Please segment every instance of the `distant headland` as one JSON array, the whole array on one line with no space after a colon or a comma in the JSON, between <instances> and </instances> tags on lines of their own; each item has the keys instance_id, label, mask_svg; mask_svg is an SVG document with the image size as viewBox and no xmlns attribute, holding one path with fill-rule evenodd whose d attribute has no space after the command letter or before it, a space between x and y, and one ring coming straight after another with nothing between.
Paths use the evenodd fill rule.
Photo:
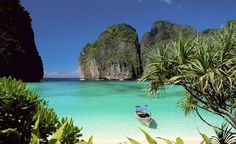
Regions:
<instances>
[{"instance_id":1,"label":"distant headland","mask_svg":"<svg viewBox=\"0 0 236 144\"><path fill-rule=\"evenodd\" d=\"M146 66L148 65L147 59L148 55L148 51L150 51L157 46L170 43L176 40L180 37L193 37L198 35L203 36L212 36L217 35L219 29L213 29L209 28L201 32L199 32L190 25L182 25L174 23L167 21L158 21L153 23L150 31L143 34L140 44L136 30L132 26L125 24L117 24L107 28L98 38L95 42L88 43L84 48L80 54L79 61L79 71L81 80L125 80L136 79L143 75L147 70ZM236 21L231 20L232 24L236 26Z\"/></svg>"}]
</instances>

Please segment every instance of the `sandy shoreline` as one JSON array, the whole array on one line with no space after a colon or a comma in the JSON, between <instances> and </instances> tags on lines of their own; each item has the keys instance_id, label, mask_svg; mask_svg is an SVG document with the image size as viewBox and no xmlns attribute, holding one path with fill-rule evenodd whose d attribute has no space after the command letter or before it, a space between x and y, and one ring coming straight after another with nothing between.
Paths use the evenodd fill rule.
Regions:
<instances>
[{"instance_id":1,"label":"sandy shoreline","mask_svg":"<svg viewBox=\"0 0 236 144\"><path fill-rule=\"evenodd\" d=\"M104 139L98 139L94 138L94 144L130 144L130 142L126 139L125 138L121 139L108 139L110 138ZM185 139L183 138L185 144L199 144L203 141L200 139ZM145 138L141 139L141 140L139 139L135 139L142 144L148 144ZM163 140L157 139L156 138L157 143L160 144L166 144ZM175 139L170 139L173 140L175 141Z\"/></svg>"}]
</instances>

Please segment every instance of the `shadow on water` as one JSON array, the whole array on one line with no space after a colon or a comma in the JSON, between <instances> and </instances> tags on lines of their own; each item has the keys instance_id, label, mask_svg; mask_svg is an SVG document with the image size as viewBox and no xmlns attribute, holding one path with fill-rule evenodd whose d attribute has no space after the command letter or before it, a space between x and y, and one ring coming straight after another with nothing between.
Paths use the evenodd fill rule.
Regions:
<instances>
[{"instance_id":1,"label":"shadow on water","mask_svg":"<svg viewBox=\"0 0 236 144\"><path fill-rule=\"evenodd\" d=\"M157 128L157 124L155 120L153 119L150 125L149 124L149 128L156 129Z\"/></svg>"}]
</instances>

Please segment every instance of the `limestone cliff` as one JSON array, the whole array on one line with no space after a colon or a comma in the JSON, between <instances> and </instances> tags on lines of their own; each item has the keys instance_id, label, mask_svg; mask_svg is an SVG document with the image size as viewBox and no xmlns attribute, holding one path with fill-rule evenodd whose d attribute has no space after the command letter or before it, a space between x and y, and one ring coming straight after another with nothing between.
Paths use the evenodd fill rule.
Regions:
<instances>
[{"instance_id":1,"label":"limestone cliff","mask_svg":"<svg viewBox=\"0 0 236 144\"><path fill-rule=\"evenodd\" d=\"M187 36L194 35L198 32L195 29L188 25L182 25L173 23L166 21L158 21L153 24L153 25L150 32L147 32L143 34L141 42L141 49L153 47L154 46L161 42L168 42L172 40L175 40L181 36Z\"/></svg>"},{"instance_id":2,"label":"limestone cliff","mask_svg":"<svg viewBox=\"0 0 236 144\"><path fill-rule=\"evenodd\" d=\"M150 32L147 32L143 34L141 42L141 56L143 64L144 72L147 71L146 67L147 63L146 58L147 60L148 54L146 53L147 49L149 51L157 46L162 45L160 44L165 44L170 43L173 39L173 41L178 39L178 38L182 36L183 37L193 36L197 34L197 32L195 29L188 25L182 25L173 23L166 21L158 21L153 24L153 25Z\"/></svg>"},{"instance_id":3,"label":"limestone cliff","mask_svg":"<svg viewBox=\"0 0 236 144\"><path fill-rule=\"evenodd\" d=\"M180 37L193 37L197 35L209 37L210 36L217 36L219 29L207 29L203 31L198 33L194 28L188 25L182 25L173 23L166 21L158 21L153 24L150 32L147 32L143 34L141 42L141 50L138 43L138 38L135 29L128 25L122 24L115 25L110 27L102 33L96 41L92 43L87 44L84 48L80 55L79 61L79 65L80 77L83 79L135 79L147 71L146 66L148 64L147 60L148 54L144 52L146 48L149 51L154 48L160 48L162 44L168 44L176 40ZM230 22L236 27L236 21L231 20Z\"/></svg>"},{"instance_id":4,"label":"limestone cliff","mask_svg":"<svg viewBox=\"0 0 236 144\"><path fill-rule=\"evenodd\" d=\"M20 79L24 81L40 81L43 76L43 67L42 62L35 45L34 38L34 34L31 25L31 19L28 12L24 10L24 9L20 4L19 0L0 0L0 77L5 76L11 76L15 78Z\"/></svg>"},{"instance_id":5,"label":"limestone cliff","mask_svg":"<svg viewBox=\"0 0 236 144\"><path fill-rule=\"evenodd\" d=\"M139 77L142 72L140 54L140 50L138 38L137 34L135 29L128 25L124 24L118 24L110 27L105 30L98 38L95 42L87 44L84 48L80 55L79 60L79 67L80 77L83 79L115 79L113 80L122 79L135 79Z\"/></svg>"},{"instance_id":6,"label":"limestone cliff","mask_svg":"<svg viewBox=\"0 0 236 144\"><path fill-rule=\"evenodd\" d=\"M218 33L219 29L215 29L210 28L206 29L203 31L199 33L203 35L204 36L208 36L206 37L211 36L216 36Z\"/></svg>"}]
</instances>

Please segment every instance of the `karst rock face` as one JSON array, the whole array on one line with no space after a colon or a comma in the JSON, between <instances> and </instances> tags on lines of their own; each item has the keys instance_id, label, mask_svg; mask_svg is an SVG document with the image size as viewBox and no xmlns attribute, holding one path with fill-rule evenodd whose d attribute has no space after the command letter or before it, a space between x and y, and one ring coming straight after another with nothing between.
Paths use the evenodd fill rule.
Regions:
<instances>
[{"instance_id":1,"label":"karst rock face","mask_svg":"<svg viewBox=\"0 0 236 144\"><path fill-rule=\"evenodd\" d=\"M79 71L81 79L90 79L88 80L101 79L118 80L125 79L137 79L141 75L142 71L140 55L140 49L137 32L134 28L126 24L118 24L112 26L108 28L102 33L100 35L96 41L92 43L87 44L84 48L80 55L79 60Z\"/></svg>"},{"instance_id":2,"label":"karst rock face","mask_svg":"<svg viewBox=\"0 0 236 144\"><path fill-rule=\"evenodd\" d=\"M20 79L24 81L40 81L43 77L43 65L40 57L35 45L34 35L31 24L31 19L28 12L24 10L24 9L20 4L19 0L0 0L0 77L5 76L11 76L15 78Z\"/></svg>"},{"instance_id":3,"label":"karst rock face","mask_svg":"<svg viewBox=\"0 0 236 144\"><path fill-rule=\"evenodd\" d=\"M174 41L176 40L180 37L186 37L193 36L197 34L197 31L192 27L188 25L182 25L173 23L166 21L158 21L153 24L153 25L150 32L147 32L143 34L141 41L141 57L143 65L144 71L144 73L148 70L146 66L147 65L147 61L146 60L148 56L148 52L147 54L146 51L151 51L152 49L157 47L161 45L162 44L167 44L172 42L170 41Z\"/></svg>"},{"instance_id":4,"label":"karst rock face","mask_svg":"<svg viewBox=\"0 0 236 144\"><path fill-rule=\"evenodd\" d=\"M227 22L228 24L231 23L235 29L236 27L236 20L230 20Z\"/></svg>"},{"instance_id":5,"label":"karst rock face","mask_svg":"<svg viewBox=\"0 0 236 144\"><path fill-rule=\"evenodd\" d=\"M136 79L142 75L145 75L149 70L147 66L149 63L147 59L152 49L160 48L166 45L168 45L177 40L181 37L194 37L198 35L208 38L212 36L214 37L217 36L221 28L215 29L209 28L201 32L197 32L194 28L188 25L184 25L172 23L167 21L156 21L153 25L150 31L143 34L142 39L140 45L139 44L138 37L135 29L128 25L124 24L113 25L105 30L98 38L95 42L90 43L86 45L80 55L79 60L79 71L81 79L87 79L91 80L100 79ZM232 20L227 23L232 23L235 28L236 26L236 20Z\"/></svg>"},{"instance_id":6,"label":"karst rock face","mask_svg":"<svg viewBox=\"0 0 236 144\"><path fill-rule=\"evenodd\" d=\"M150 47L151 47L161 42L168 42L171 40L175 40L179 38L181 36L188 36L196 34L197 32L195 29L188 25L182 25L173 23L166 21L158 21L153 24L153 25L150 32L148 32L144 33L141 42L141 48Z\"/></svg>"}]
</instances>

